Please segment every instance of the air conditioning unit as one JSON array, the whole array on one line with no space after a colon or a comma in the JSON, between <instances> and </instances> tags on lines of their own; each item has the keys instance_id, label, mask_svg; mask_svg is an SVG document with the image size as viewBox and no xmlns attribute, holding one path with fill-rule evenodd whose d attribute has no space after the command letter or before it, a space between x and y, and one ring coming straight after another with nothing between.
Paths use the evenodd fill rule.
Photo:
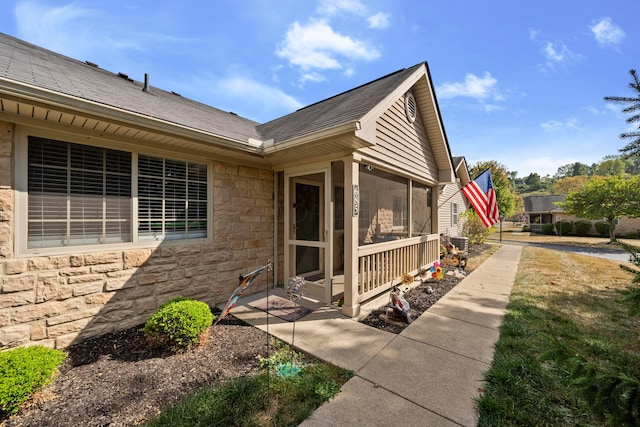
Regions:
<instances>
[{"instance_id":1,"label":"air conditioning unit","mask_svg":"<svg viewBox=\"0 0 640 427\"><path fill-rule=\"evenodd\" d=\"M468 241L468 237L450 237L450 240L453 245L463 252L468 252L468 245L469 247Z\"/></svg>"}]
</instances>

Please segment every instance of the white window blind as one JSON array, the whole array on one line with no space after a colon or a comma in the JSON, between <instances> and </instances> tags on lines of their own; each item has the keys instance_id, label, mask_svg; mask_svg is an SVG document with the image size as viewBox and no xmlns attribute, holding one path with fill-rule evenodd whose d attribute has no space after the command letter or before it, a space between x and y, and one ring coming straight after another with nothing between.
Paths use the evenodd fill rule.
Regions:
<instances>
[{"instance_id":1,"label":"white window blind","mask_svg":"<svg viewBox=\"0 0 640 427\"><path fill-rule=\"evenodd\" d=\"M134 241L132 224L138 224L138 241L202 238L207 237L208 222L207 177L208 169L206 164L142 155L135 157L129 152L28 136L28 196L27 247L31 249L130 242ZM132 212L133 188L138 188L138 211ZM136 183L132 171L137 169L138 175Z\"/></svg>"},{"instance_id":2,"label":"white window blind","mask_svg":"<svg viewBox=\"0 0 640 427\"><path fill-rule=\"evenodd\" d=\"M194 163L144 155L140 155L138 159L138 235L140 240L180 239L206 237L207 225L207 168L205 164Z\"/></svg>"},{"instance_id":3,"label":"white window blind","mask_svg":"<svg viewBox=\"0 0 640 427\"><path fill-rule=\"evenodd\" d=\"M458 223L459 212L458 211L458 204L456 203L451 203L451 224L453 225L457 225Z\"/></svg>"},{"instance_id":4,"label":"white window blind","mask_svg":"<svg viewBox=\"0 0 640 427\"><path fill-rule=\"evenodd\" d=\"M29 136L28 161L28 248L37 248L126 242L131 240L131 154L127 152L64 142Z\"/></svg>"}]
</instances>

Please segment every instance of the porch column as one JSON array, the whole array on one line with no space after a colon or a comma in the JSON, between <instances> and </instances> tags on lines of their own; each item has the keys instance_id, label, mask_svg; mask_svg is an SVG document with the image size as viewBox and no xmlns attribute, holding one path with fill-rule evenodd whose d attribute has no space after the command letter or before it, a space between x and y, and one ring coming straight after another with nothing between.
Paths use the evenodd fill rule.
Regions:
<instances>
[{"instance_id":1,"label":"porch column","mask_svg":"<svg viewBox=\"0 0 640 427\"><path fill-rule=\"evenodd\" d=\"M360 311L360 304L357 300L358 294L358 239L359 223L358 216L359 192L359 163L355 161L353 157L350 156L343 159L345 168L344 173L345 202L344 217L344 303L342 307L342 313L347 316L352 317L359 315ZM356 189L355 198L354 191Z\"/></svg>"}]
</instances>

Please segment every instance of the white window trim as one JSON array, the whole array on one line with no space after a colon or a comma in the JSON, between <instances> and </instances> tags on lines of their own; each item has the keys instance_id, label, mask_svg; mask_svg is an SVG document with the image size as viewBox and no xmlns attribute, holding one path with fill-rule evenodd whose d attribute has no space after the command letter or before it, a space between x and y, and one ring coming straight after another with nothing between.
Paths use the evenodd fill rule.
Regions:
<instances>
[{"instance_id":1,"label":"white window trim","mask_svg":"<svg viewBox=\"0 0 640 427\"><path fill-rule=\"evenodd\" d=\"M149 248L156 248L160 246L179 246L195 244L211 243L213 239L213 162L201 157L186 155L167 150L150 149L146 147L142 150L138 147L127 144L96 138L82 138L76 134L26 127L17 125L15 129L15 166L15 187L14 196L15 200L14 247L16 257L59 255L100 252ZM203 238L167 240L158 240L138 241L138 229L137 213L138 205L137 176L137 167L132 168L132 242L91 245L66 246L46 248L28 248L28 136L53 139L71 143L121 150L131 152L133 164L137 165L138 154L150 155L184 161L191 161L207 165L207 237Z\"/></svg>"},{"instance_id":2,"label":"white window trim","mask_svg":"<svg viewBox=\"0 0 640 427\"><path fill-rule=\"evenodd\" d=\"M459 207L458 203L454 202L451 202L451 225L456 227L459 223Z\"/></svg>"}]
</instances>

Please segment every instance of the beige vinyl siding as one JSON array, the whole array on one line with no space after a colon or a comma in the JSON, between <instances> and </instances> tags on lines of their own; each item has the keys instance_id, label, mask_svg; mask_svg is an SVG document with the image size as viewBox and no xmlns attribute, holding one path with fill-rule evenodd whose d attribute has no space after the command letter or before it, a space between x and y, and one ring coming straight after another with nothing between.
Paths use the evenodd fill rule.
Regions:
<instances>
[{"instance_id":1,"label":"beige vinyl siding","mask_svg":"<svg viewBox=\"0 0 640 427\"><path fill-rule=\"evenodd\" d=\"M439 233L450 236L461 236L465 220L460 215L469 207L464 196L459 190L460 188L458 184L447 184L442 192L439 196L438 208L439 214ZM458 223L453 225L452 217L453 219L452 206L453 203L457 204L458 208Z\"/></svg>"},{"instance_id":2,"label":"beige vinyl siding","mask_svg":"<svg viewBox=\"0 0 640 427\"><path fill-rule=\"evenodd\" d=\"M377 121L376 127L377 145L360 150L365 155L381 159L392 166L409 173L418 180L427 180L438 181L438 169L420 114L412 124L407 120L404 108L404 96L401 96Z\"/></svg>"}]
</instances>

